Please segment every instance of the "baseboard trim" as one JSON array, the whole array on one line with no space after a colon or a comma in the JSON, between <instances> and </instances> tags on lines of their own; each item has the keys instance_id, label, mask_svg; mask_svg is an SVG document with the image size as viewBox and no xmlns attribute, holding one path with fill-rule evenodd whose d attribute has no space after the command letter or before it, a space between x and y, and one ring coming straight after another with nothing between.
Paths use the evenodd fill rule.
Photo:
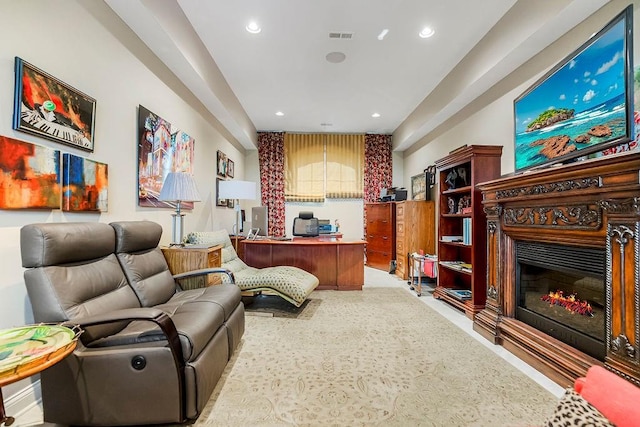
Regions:
<instances>
[{"instance_id":1,"label":"baseboard trim","mask_svg":"<svg viewBox=\"0 0 640 427\"><path fill-rule=\"evenodd\" d=\"M16 420L16 425L24 426L42 424L42 400L40 379L38 379L21 390L5 399L5 409L8 416L13 416Z\"/></svg>"}]
</instances>

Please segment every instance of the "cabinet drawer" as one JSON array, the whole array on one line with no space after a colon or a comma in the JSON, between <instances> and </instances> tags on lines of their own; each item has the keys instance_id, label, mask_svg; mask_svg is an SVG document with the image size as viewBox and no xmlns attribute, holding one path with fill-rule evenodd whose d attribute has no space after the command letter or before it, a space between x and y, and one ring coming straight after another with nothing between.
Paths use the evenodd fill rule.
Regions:
<instances>
[{"instance_id":1,"label":"cabinet drawer","mask_svg":"<svg viewBox=\"0 0 640 427\"><path fill-rule=\"evenodd\" d=\"M367 219L367 234L391 234L391 225L389 221L381 219L379 220L371 220Z\"/></svg>"},{"instance_id":2,"label":"cabinet drawer","mask_svg":"<svg viewBox=\"0 0 640 427\"><path fill-rule=\"evenodd\" d=\"M213 251L208 254L208 260L207 267L219 267L221 264L220 256L220 252L218 251Z\"/></svg>"},{"instance_id":3,"label":"cabinet drawer","mask_svg":"<svg viewBox=\"0 0 640 427\"><path fill-rule=\"evenodd\" d=\"M367 249L367 265L371 267L380 269L389 271L390 264L392 257L390 252L384 252L371 250Z\"/></svg>"},{"instance_id":4,"label":"cabinet drawer","mask_svg":"<svg viewBox=\"0 0 640 427\"><path fill-rule=\"evenodd\" d=\"M367 242L367 249L378 251L385 251L391 253L393 248L393 244L392 240L386 236L378 236L368 235L366 240Z\"/></svg>"}]
</instances>

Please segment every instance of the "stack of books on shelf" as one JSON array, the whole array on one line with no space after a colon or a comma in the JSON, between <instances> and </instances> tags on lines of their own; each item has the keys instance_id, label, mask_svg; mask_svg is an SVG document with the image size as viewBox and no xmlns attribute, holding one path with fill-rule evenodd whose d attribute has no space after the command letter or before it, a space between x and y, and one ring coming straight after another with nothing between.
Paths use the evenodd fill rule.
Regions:
<instances>
[{"instance_id":1,"label":"stack of books on shelf","mask_svg":"<svg viewBox=\"0 0 640 427\"><path fill-rule=\"evenodd\" d=\"M467 272L472 272L472 266L470 263L466 263L462 261L440 261L439 263L442 265L452 269Z\"/></svg>"},{"instance_id":2,"label":"stack of books on shelf","mask_svg":"<svg viewBox=\"0 0 640 427\"><path fill-rule=\"evenodd\" d=\"M463 236L453 235L445 235L441 236L441 241L444 242L462 242L463 240Z\"/></svg>"},{"instance_id":3,"label":"stack of books on shelf","mask_svg":"<svg viewBox=\"0 0 640 427\"><path fill-rule=\"evenodd\" d=\"M462 240L463 244L467 245L471 245L472 243L471 233L472 229L472 223L471 218L463 218L463 233Z\"/></svg>"}]
</instances>

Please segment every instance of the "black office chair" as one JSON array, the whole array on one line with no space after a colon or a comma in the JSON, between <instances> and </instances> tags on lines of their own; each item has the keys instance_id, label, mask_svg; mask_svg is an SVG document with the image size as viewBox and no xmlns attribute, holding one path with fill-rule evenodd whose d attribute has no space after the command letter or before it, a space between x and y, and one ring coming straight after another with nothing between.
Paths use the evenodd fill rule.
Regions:
<instances>
[{"instance_id":1,"label":"black office chair","mask_svg":"<svg viewBox=\"0 0 640 427\"><path fill-rule=\"evenodd\" d=\"M319 223L317 218L315 218L313 212L305 211L299 213L298 217L294 218L293 225L293 236L310 237L314 237L319 235Z\"/></svg>"}]
</instances>

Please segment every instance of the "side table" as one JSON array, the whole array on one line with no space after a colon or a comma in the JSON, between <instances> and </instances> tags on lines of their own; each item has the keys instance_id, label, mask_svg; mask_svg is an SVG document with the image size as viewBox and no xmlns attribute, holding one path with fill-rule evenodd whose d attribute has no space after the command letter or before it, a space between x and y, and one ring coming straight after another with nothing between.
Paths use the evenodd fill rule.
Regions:
<instances>
[{"instance_id":1,"label":"side table","mask_svg":"<svg viewBox=\"0 0 640 427\"><path fill-rule=\"evenodd\" d=\"M66 357L75 349L81 330L76 326L72 327L41 324L8 329L0 330L0 425L11 426L15 419L6 415L1 387L5 386L40 372L57 363Z\"/></svg>"},{"instance_id":2,"label":"side table","mask_svg":"<svg viewBox=\"0 0 640 427\"><path fill-rule=\"evenodd\" d=\"M172 274L177 274L200 269L220 267L222 255L221 254L222 246L185 245L187 246L174 246L162 248L161 249ZM208 274L210 275L183 279L180 280L180 284L183 289L194 289L219 284L221 283L221 278L215 274Z\"/></svg>"}]
</instances>

